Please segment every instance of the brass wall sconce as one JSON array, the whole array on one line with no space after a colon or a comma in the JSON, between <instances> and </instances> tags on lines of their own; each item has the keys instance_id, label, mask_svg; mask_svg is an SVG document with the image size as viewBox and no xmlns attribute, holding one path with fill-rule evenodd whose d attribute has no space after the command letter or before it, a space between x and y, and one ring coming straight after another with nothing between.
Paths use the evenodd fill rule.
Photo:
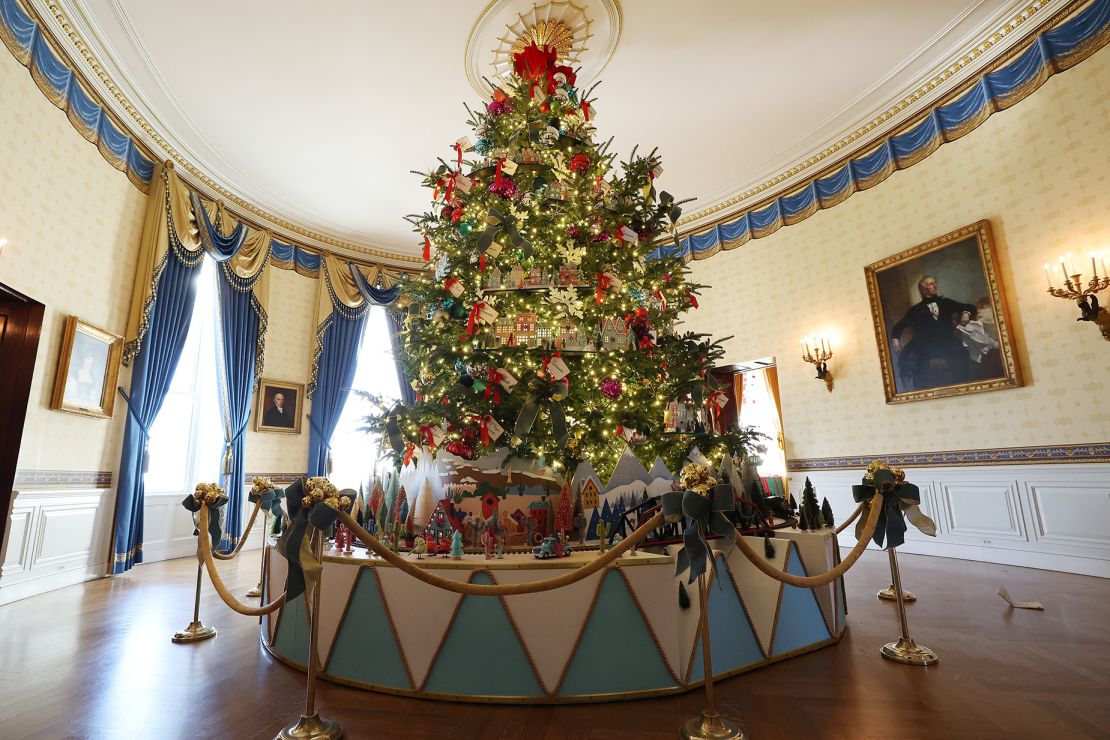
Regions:
<instances>
[{"instance_id":1,"label":"brass wall sconce","mask_svg":"<svg viewBox=\"0 0 1110 740\"><path fill-rule=\"evenodd\" d=\"M1059 258L1060 270L1064 278L1063 287L1053 286L1051 266L1046 263L1044 267L1049 293L1056 297L1076 301L1081 314L1077 321L1089 321L1097 324L1104 339L1110 341L1110 313L1106 308L1100 307L1096 294L1110 286L1110 277L1107 273L1105 262L1099 255L1091 254L1092 277L1088 280L1085 287L1082 278L1081 270L1070 253ZM1099 267L1102 273L1100 278Z\"/></svg>"},{"instance_id":2,"label":"brass wall sconce","mask_svg":"<svg viewBox=\"0 0 1110 740\"><path fill-rule=\"evenodd\" d=\"M814 336L802 341L803 350L802 359L807 362L815 365L817 374L815 378L824 381L829 392L833 391L833 374L828 370L827 361L832 358L831 341L827 339Z\"/></svg>"}]
</instances>

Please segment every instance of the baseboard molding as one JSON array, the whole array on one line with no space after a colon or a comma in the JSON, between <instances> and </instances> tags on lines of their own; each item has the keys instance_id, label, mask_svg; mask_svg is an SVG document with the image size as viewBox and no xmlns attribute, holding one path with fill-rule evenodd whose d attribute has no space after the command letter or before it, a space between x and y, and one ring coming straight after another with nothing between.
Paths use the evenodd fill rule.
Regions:
<instances>
[{"instance_id":1,"label":"baseboard molding","mask_svg":"<svg viewBox=\"0 0 1110 740\"><path fill-rule=\"evenodd\" d=\"M1094 558L1044 553L945 543L907 540L897 551L903 554L913 554L1046 570L1106 578L1110 578L1110 561ZM842 533L837 540L842 548L851 548L857 542L850 534ZM879 551L878 547L873 544L867 549ZM906 588L913 590L907 582Z\"/></svg>"},{"instance_id":2,"label":"baseboard molding","mask_svg":"<svg viewBox=\"0 0 1110 740\"><path fill-rule=\"evenodd\" d=\"M92 565L41 575L13 583L0 586L0 606L51 591L89 581L106 577L106 563Z\"/></svg>"}]
</instances>

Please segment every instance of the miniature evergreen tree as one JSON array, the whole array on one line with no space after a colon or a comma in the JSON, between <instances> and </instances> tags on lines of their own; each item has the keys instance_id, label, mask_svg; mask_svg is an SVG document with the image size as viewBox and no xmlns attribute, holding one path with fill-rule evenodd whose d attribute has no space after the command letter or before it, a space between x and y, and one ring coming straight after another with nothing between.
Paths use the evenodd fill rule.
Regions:
<instances>
[{"instance_id":1,"label":"miniature evergreen tree","mask_svg":"<svg viewBox=\"0 0 1110 740\"><path fill-rule=\"evenodd\" d=\"M426 478L423 483L414 505L414 522L417 527L425 527L429 522L436 505L436 501L434 493L432 489L430 480Z\"/></svg>"},{"instance_id":2,"label":"miniature evergreen tree","mask_svg":"<svg viewBox=\"0 0 1110 740\"><path fill-rule=\"evenodd\" d=\"M371 517L376 517L381 508L384 498L384 493L380 477L375 479L368 501L368 510Z\"/></svg>"},{"instance_id":3,"label":"miniature evergreen tree","mask_svg":"<svg viewBox=\"0 0 1110 740\"><path fill-rule=\"evenodd\" d=\"M808 525L805 529L816 529L821 526L820 509L816 498L815 491L808 476L805 481L802 497L801 507L805 514Z\"/></svg>"},{"instance_id":4,"label":"miniature evergreen tree","mask_svg":"<svg viewBox=\"0 0 1110 740\"><path fill-rule=\"evenodd\" d=\"M565 477L561 487L559 499L556 508L554 529L559 532L560 536L565 539L566 531L573 527L574 509L573 497L570 488L569 482Z\"/></svg>"},{"instance_id":5,"label":"miniature evergreen tree","mask_svg":"<svg viewBox=\"0 0 1110 740\"><path fill-rule=\"evenodd\" d=\"M457 529L453 531L450 554L453 559L461 559L463 552L463 544L461 532Z\"/></svg>"},{"instance_id":6,"label":"miniature evergreen tree","mask_svg":"<svg viewBox=\"0 0 1110 740\"><path fill-rule=\"evenodd\" d=\"M807 509L804 505L799 509L798 519L799 521L798 528L804 531L811 529L810 523L808 518Z\"/></svg>"},{"instance_id":7,"label":"miniature evergreen tree","mask_svg":"<svg viewBox=\"0 0 1110 740\"><path fill-rule=\"evenodd\" d=\"M387 534L386 526L388 521L388 508L384 499L384 497L379 505L376 517L376 532L383 537Z\"/></svg>"},{"instance_id":8,"label":"miniature evergreen tree","mask_svg":"<svg viewBox=\"0 0 1110 740\"><path fill-rule=\"evenodd\" d=\"M409 506L407 493L403 486L399 491L393 507L394 520L403 523L407 517Z\"/></svg>"},{"instance_id":9,"label":"miniature evergreen tree","mask_svg":"<svg viewBox=\"0 0 1110 740\"><path fill-rule=\"evenodd\" d=\"M575 70L560 63L555 48L530 45L514 56L515 72L498 79L489 104L469 115L474 139L460 138L449 158L421 175L433 197L430 211L408 217L436 268L413 277L394 309L402 318L400 363L419 386L417 400L368 419L367 429L378 432L393 424L394 453L402 456L406 444L424 444L433 425L445 432L444 447L477 447L481 420L493 418L505 434L490 438L489 447L510 444L518 453L564 465L587 457L602 471L614 465L626 445L621 433L642 438L645 459L661 456L676 469L690 448L687 438L662 434L662 405L678 397L704 397L707 371L723 357L723 346L702 334L676 333L673 327L685 312L695 307L701 286L687 281L685 264L657 242L673 232L682 204L654 187L663 170L657 153L632 154L623 162L596 141L587 92L576 88ZM744 448L752 433L733 431L698 441L703 453L712 458ZM494 271L513 280L489 282Z\"/></svg>"},{"instance_id":10,"label":"miniature evergreen tree","mask_svg":"<svg viewBox=\"0 0 1110 740\"><path fill-rule=\"evenodd\" d=\"M832 508L827 498L824 498L822 504L821 510L823 523L825 527L831 528L834 527L834 521Z\"/></svg>"}]
</instances>

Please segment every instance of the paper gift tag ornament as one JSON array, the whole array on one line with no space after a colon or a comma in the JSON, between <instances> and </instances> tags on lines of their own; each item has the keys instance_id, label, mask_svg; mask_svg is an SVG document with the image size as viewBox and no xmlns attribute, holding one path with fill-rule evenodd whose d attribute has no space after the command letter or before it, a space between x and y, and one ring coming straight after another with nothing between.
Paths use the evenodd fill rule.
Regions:
<instances>
[{"instance_id":1,"label":"paper gift tag ornament","mask_svg":"<svg viewBox=\"0 0 1110 740\"><path fill-rule=\"evenodd\" d=\"M507 159L502 162L502 174L510 176L516 173L518 166L516 162L510 159Z\"/></svg>"},{"instance_id":2,"label":"paper gift tag ornament","mask_svg":"<svg viewBox=\"0 0 1110 740\"><path fill-rule=\"evenodd\" d=\"M630 244L634 244L638 243L639 235L633 229L626 225L622 225L619 231L620 237L622 241Z\"/></svg>"},{"instance_id":3,"label":"paper gift tag ornament","mask_svg":"<svg viewBox=\"0 0 1110 740\"><path fill-rule=\"evenodd\" d=\"M456 278L450 278L445 281L445 287L452 296L458 298L464 293L464 287L461 281Z\"/></svg>"},{"instance_id":4,"label":"paper gift tag ornament","mask_svg":"<svg viewBox=\"0 0 1110 740\"><path fill-rule=\"evenodd\" d=\"M487 303L482 305L479 312L479 321L485 324L493 324L497 319L499 315L498 311Z\"/></svg>"},{"instance_id":5,"label":"paper gift tag ornament","mask_svg":"<svg viewBox=\"0 0 1110 740\"><path fill-rule=\"evenodd\" d=\"M613 292L619 292L623 284L623 280L617 275L612 272L607 271L604 273L609 280L609 289Z\"/></svg>"},{"instance_id":6,"label":"paper gift tag ornament","mask_svg":"<svg viewBox=\"0 0 1110 740\"><path fill-rule=\"evenodd\" d=\"M468 136L464 136L457 140L456 145L463 151L469 151L473 149L473 144Z\"/></svg>"},{"instance_id":7,"label":"paper gift tag ornament","mask_svg":"<svg viewBox=\"0 0 1110 740\"><path fill-rule=\"evenodd\" d=\"M484 253L487 258L494 259L500 255L504 247L498 241L493 241Z\"/></svg>"},{"instance_id":8,"label":"paper gift tag ornament","mask_svg":"<svg viewBox=\"0 0 1110 740\"><path fill-rule=\"evenodd\" d=\"M655 165L655 167L651 171L652 177L657 180L663 173L663 167L660 163Z\"/></svg>"},{"instance_id":9,"label":"paper gift tag ornament","mask_svg":"<svg viewBox=\"0 0 1110 740\"><path fill-rule=\"evenodd\" d=\"M438 425L432 425L429 429L434 446L439 448L446 436L445 430Z\"/></svg>"},{"instance_id":10,"label":"paper gift tag ornament","mask_svg":"<svg viewBox=\"0 0 1110 740\"><path fill-rule=\"evenodd\" d=\"M499 378L500 385L508 392L512 392L513 388L517 385L518 381L515 377L504 368L498 368Z\"/></svg>"},{"instance_id":11,"label":"paper gift tag ornament","mask_svg":"<svg viewBox=\"0 0 1110 740\"><path fill-rule=\"evenodd\" d=\"M495 440L504 434L504 428L491 416L486 415L485 419L488 432L491 439Z\"/></svg>"},{"instance_id":12,"label":"paper gift tag ornament","mask_svg":"<svg viewBox=\"0 0 1110 740\"><path fill-rule=\"evenodd\" d=\"M472 181L460 172L456 174L454 180L456 189L465 194L470 192L472 185Z\"/></svg>"},{"instance_id":13,"label":"paper gift tag ornament","mask_svg":"<svg viewBox=\"0 0 1110 740\"><path fill-rule=\"evenodd\" d=\"M552 357L547 366L547 369L553 380L561 380L569 374L569 368L561 357Z\"/></svg>"}]
</instances>

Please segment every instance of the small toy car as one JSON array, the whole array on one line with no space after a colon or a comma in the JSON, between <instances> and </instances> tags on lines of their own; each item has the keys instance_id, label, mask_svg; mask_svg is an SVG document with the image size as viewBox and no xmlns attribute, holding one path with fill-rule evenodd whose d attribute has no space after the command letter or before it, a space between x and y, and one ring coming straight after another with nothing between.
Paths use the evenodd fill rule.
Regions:
<instances>
[{"instance_id":1,"label":"small toy car","mask_svg":"<svg viewBox=\"0 0 1110 740\"><path fill-rule=\"evenodd\" d=\"M570 546L560 541L554 536L550 536L544 538L540 544L533 549L533 557L540 559L546 559L554 557L566 557L571 554L571 550Z\"/></svg>"}]
</instances>

